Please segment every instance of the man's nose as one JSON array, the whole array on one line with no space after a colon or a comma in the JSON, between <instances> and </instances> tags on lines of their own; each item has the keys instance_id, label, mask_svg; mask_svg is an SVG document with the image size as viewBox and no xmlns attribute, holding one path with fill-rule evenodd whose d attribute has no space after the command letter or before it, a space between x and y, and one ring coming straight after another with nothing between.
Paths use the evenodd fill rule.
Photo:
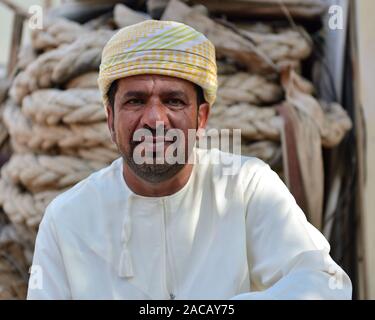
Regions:
<instances>
[{"instance_id":1,"label":"man's nose","mask_svg":"<svg viewBox=\"0 0 375 320\"><path fill-rule=\"evenodd\" d=\"M160 100L156 99L150 99L144 109L143 112L140 123L142 128L148 127L152 129L155 129L163 123L166 128L167 126L168 120L166 107L162 104Z\"/></svg>"}]
</instances>

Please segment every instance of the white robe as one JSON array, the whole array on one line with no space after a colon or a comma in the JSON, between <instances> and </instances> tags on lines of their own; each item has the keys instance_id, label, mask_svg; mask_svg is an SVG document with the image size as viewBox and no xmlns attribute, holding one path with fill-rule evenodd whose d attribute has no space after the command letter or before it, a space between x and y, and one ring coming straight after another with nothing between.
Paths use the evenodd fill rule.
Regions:
<instances>
[{"instance_id":1,"label":"white robe","mask_svg":"<svg viewBox=\"0 0 375 320\"><path fill-rule=\"evenodd\" d=\"M186 185L176 193L162 197L145 197L136 194L129 189L122 175L123 159L118 159L109 166L93 174L53 200L46 210L38 232L27 299L255 299L351 299L351 280L329 256L329 244L320 232L311 225L280 178L267 164L256 158L240 157L214 150L195 149L195 155L200 164L196 164ZM224 173L224 165L211 163L218 160L240 160L240 168L236 174L230 175Z\"/></svg>"}]
</instances>

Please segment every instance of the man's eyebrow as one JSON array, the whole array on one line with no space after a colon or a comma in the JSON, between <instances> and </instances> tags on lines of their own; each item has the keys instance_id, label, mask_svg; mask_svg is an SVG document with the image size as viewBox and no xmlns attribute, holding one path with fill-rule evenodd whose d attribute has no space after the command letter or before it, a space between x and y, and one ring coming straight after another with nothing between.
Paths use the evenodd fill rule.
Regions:
<instances>
[{"instance_id":1,"label":"man's eyebrow","mask_svg":"<svg viewBox=\"0 0 375 320\"><path fill-rule=\"evenodd\" d=\"M149 93L145 91L139 90L133 90L125 92L120 99L120 103L124 103L126 99L131 98L147 98L149 95ZM170 89L172 90L166 90L161 93L162 96L167 97L171 97L184 99L188 99L188 97L184 91L180 90L176 90Z\"/></svg>"},{"instance_id":2,"label":"man's eyebrow","mask_svg":"<svg viewBox=\"0 0 375 320\"><path fill-rule=\"evenodd\" d=\"M146 96L149 94L145 91L137 90L133 90L131 91L127 91L124 95L123 93L123 97L131 97L138 96L136 97L141 96Z\"/></svg>"},{"instance_id":3,"label":"man's eyebrow","mask_svg":"<svg viewBox=\"0 0 375 320\"><path fill-rule=\"evenodd\" d=\"M126 102L125 101L126 99L131 98L144 98L148 96L148 93L146 91L136 90L130 90L132 91L128 91L123 94L120 99L120 103Z\"/></svg>"},{"instance_id":4,"label":"man's eyebrow","mask_svg":"<svg viewBox=\"0 0 375 320\"><path fill-rule=\"evenodd\" d=\"M170 96L183 98L187 98L187 96L185 92L180 90L166 90L165 92L164 90L162 94L165 96Z\"/></svg>"}]
</instances>

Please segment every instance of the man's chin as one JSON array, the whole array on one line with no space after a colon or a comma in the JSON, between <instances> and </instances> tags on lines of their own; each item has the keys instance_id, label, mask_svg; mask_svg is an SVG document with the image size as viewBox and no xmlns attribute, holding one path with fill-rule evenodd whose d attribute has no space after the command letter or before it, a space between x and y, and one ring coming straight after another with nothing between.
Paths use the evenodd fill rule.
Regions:
<instances>
[{"instance_id":1,"label":"man's chin","mask_svg":"<svg viewBox=\"0 0 375 320\"><path fill-rule=\"evenodd\" d=\"M166 164L168 163L159 164L155 163L151 164L143 163L145 164L137 164L132 161L132 158L129 162L126 158L125 160L129 167L133 172L137 176L143 180L152 183L157 183L162 182L168 180L177 174L181 170L182 170L185 164Z\"/></svg>"}]
</instances>

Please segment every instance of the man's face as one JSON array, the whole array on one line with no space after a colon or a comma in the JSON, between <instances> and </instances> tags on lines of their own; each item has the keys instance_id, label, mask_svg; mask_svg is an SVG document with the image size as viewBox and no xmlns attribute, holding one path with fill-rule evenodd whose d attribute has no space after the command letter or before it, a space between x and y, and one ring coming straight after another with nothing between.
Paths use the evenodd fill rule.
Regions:
<instances>
[{"instance_id":1,"label":"man's face","mask_svg":"<svg viewBox=\"0 0 375 320\"><path fill-rule=\"evenodd\" d=\"M178 78L159 75L137 75L118 80L113 110L111 106L107 106L108 116L108 125L111 131L111 135L126 163L136 175L146 181L155 183L167 180L175 175L184 167L184 163L168 164L170 163L137 164L134 158L136 148L146 145L152 150L154 159L156 155L156 145L161 142L165 147L161 149L164 154L170 145L176 142L164 140L164 135L178 129L182 135L179 140L183 144L185 158L187 162L193 144L188 142L188 130L204 128L208 117L208 103L202 103L198 109L195 85L188 81ZM137 142L133 135L139 129L148 129L152 134L151 142L147 144L142 140ZM155 137L161 133L163 137ZM161 123L164 129L160 131Z\"/></svg>"}]
</instances>

